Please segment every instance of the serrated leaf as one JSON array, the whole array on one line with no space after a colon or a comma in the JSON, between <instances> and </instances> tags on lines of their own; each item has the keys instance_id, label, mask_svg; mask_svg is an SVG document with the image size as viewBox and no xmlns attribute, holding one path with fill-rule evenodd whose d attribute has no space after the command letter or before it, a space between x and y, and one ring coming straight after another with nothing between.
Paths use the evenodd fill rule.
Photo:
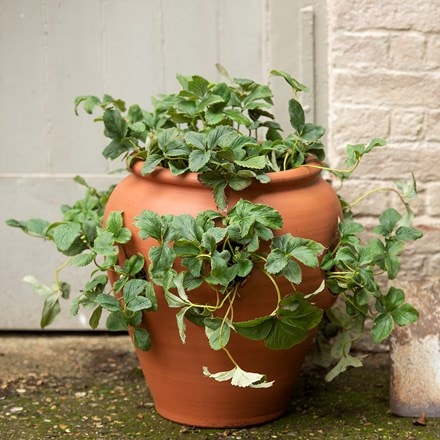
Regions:
<instances>
[{"instance_id":1,"label":"serrated leaf","mask_svg":"<svg viewBox=\"0 0 440 440\"><path fill-rule=\"evenodd\" d=\"M191 131L185 134L185 141L191 146L197 149L198 150L204 151L206 146L206 137L204 133L196 132Z\"/></svg>"},{"instance_id":2,"label":"serrated leaf","mask_svg":"<svg viewBox=\"0 0 440 440\"><path fill-rule=\"evenodd\" d=\"M392 317L396 323L400 326L408 325L413 323L417 321L419 317L419 313L411 304L405 303L396 309L391 313Z\"/></svg>"},{"instance_id":3,"label":"serrated leaf","mask_svg":"<svg viewBox=\"0 0 440 440\"><path fill-rule=\"evenodd\" d=\"M98 294L96 298L96 303L105 309L111 312L115 312L120 311L120 306L119 302L115 297L108 294Z\"/></svg>"},{"instance_id":4,"label":"serrated leaf","mask_svg":"<svg viewBox=\"0 0 440 440\"><path fill-rule=\"evenodd\" d=\"M176 314L176 318L178 329L179 335L182 342L183 343L187 342L186 341L186 326L184 318L185 318L185 314L193 307L191 306L186 306L188 307L184 307Z\"/></svg>"},{"instance_id":5,"label":"serrated leaf","mask_svg":"<svg viewBox=\"0 0 440 440\"><path fill-rule=\"evenodd\" d=\"M106 221L106 229L110 232L114 234L116 234L123 226L123 224L122 211L111 211L108 215Z\"/></svg>"},{"instance_id":6,"label":"serrated leaf","mask_svg":"<svg viewBox=\"0 0 440 440\"><path fill-rule=\"evenodd\" d=\"M234 329L241 335L249 339L254 340L261 340L266 338L272 329L274 317L270 316L266 316L257 318L247 321L238 322L234 322Z\"/></svg>"},{"instance_id":7,"label":"serrated leaf","mask_svg":"<svg viewBox=\"0 0 440 440\"><path fill-rule=\"evenodd\" d=\"M219 350L226 346L229 341L231 329L229 323L225 320L218 318L205 318L204 322L206 335L208 338L210 346L213 350Z\"/></svg>"},{"instance_id":8,"label":"serrated leaf","mask_svg":"<svg viewBox=\"0 0 440 440\"><path fill-rule=\"evenodd\" d=\"M283 77L292 88L295 92L309 92L309 89L304 85L299 82L289 74L283 71L274 69L275 70L271 70L270 75Z\"/></svg>"},{"instance_id":9,"label":"serrated leaf","mask_svg":"<svg viewBox=\"0 0 440 440\"><path fill-rule=\"evenodd\" d=\"M52 236L58 249L62 252L68 251L74 243L81 235L81 226L77 223L62 223L52 229L50 233Z\"/></svg>"},{"instance_id":10,"label":"serrated leaf","mask_svg":"<svg viewBox=\"0 0 440 440\"><path fill-rule=\"evenodd\" d=\"M89 114L92 114L95 107L100 105L101 103L100 99L95 96L90 95L86 96L80 96L76 97L74 101L75 107L74 106L75 114L78 115L78 106L82 103L83 103L83 107L85 111Z\"/></svg>"},{"instance_id":11,"label":"serrated leaf","mask_svg":"<svg viewBox=\"0 0 440 440\"><path fill-rule=\"evenodd\" d=\"M54 289L41 283L34 277L30 275L23 277L23 281L30 284L37 293L42 296L46 296L50 295L54 293Z\"/></svg>"},{"instance_id":12,"label":"serrated leaf","mask_svg":"<svg viewBox=\"0 0 440 440\"><path fill-rule=\"evenodd\" d=\"M93 249L98 255L102 255L107 257L114 256L118 254L118 247L114 245L114 241L113 234L101 228L97 228L97 236L95 240L94 239Z\"/></svg>"},{"instance_id":13,"label":"serrated leaf","mask_svg":"<svg viewBox=\"0 0 440 440\"><path fill-rule=\"evenodd\" d=\"M286 254L282 250L278 249L274 249L268 256L265 264L265 268L269 273L274 274L278 274L281 270L285 268L289 260Z\"/></svg>"},{"instance_id":14,"label":"serrated leaf","mask_svg":"<svg viewBox=\"0 0 440 440\"><path fill-rule=\"evenodd\" d=\"M135 221L134 223L137 228L139 228L139 236L144 240L150 237L160 242L162 241L166 227L166 226L162 218L156 213L148 210L144 210L139 216L135 217Z\"/></svg>"},{"instance_id":15,"label":"serrated leaf","mask_svg":"<svg viewBox=\"0 0 440 440\"><path fill-rule=\"evenodd\" d=\"M138 348L143 351L148 351L151 347L151 338L149 333L146 329L142 328L135 328L133 333L133 337L134 345Z\"/></svg>"},{"instance_id":16,"label":"serrated leaf","mask_svg":"<svg viewBox=\"0 0 440 440\"><path fill-rule=\"evenodd\" d=\"M107 108L104 112L102 117L105 128L105 134L108 138L119 140L125 137L128 129L128 125L121 113L118 109Z\"/></svg>"},{"instance_id":17,"label":"serrated leaf","mask_svg":"<svg viewBox=\"0 0 440 440\"><path fill-rule=\"evenodd\" d=\"M52 323L59 314L61 312L61 308L59 302L59 294L54 292L46 296L44 303L43 308L40 324L41 328L44 328Z\"/></svg>"},{"instance_id":18,"label":"serrated leaf","mask_svg":"<svg viewBox=\"0 0 440 440\"><path fill-rule=\"evenodd\" d=\"M267 163L267 157L263 155L261 156L256 156L250 157L244 160L236 160L235 163L240 166L245 168L258 169L263 169L266 167Z\"/></svg>"},{"instance_id":19,"label":"serrated leaf","mask_svg":"<svg viewBox=\"0 0 440 440\"><path fill-rule=\"evenodd\" d=\"M342 373L346 371L349 367L353 367L357 368L362 366L362 361L358 358L350 355L346 355L339 360L335 367L331 369L329 373L324 377L327 382L333 381L332 380Z\"/></svg>"},{"instance_id":20,"label":"serrated leaf","mask_svg":"<svg viewBox=\"0 0 440 440\"><path fill-rule=\"evenodd\" d=\"M304 110L301 104L293 98L289 100L288 106L290 122L291 126L295 129L297 133L301 134L303 132L305 124L305 117Z\"/></svg>"},{"instance_id":21,"label":"serrated leaf","mask_svg":"<svg viewBox=\"0 0 440 440\"><path fill-rule=\"evenodd\" d=\"M108 316L106 322L106 326L108 330L113 331L125 331L129 329L122 311L118 310L120 311L111 312Z\"/></svg>"},{"instance_id":22,"label":"serrated leaf","mask_svg":"<svg viewBox=\"0 0 440 440\"><path fill-rule=\"evenodd\" d=\"M138 297L132 298L128 304L126 304L126 308L131 311L134 312L145 310L150 310L152 306L150 299L140 296L136 296Z\"/></svg>"},{"instance_id":23,"label":"serrated leaf","mask_svg":"<svg viewBox=\"0 0 440 440\"><path fill-rule=\"evenodd\" d=\"M159 164L161 163L164 158L163 156L155 153L151 154L149 154L144 163L141 170L141 175L144 176L154 171Z\"/></svg>"},{"instance_id":24,"label":"serrated leaf","mask_svg":"<svg viewBox=\"0 0 440 440\"><path fill-rule=\"evenodd\" d=\"M232 385L244 388L244 387L257 388L267 388L273 385L274 381L267 382L265 375L257 373L248 372L237 366L232 369L232 370L215 373L210 373L207 367L203 367L203 374L208 377L212 378L220 382L227 381L231 380Z\"/></svg>"},{"instance_id":25,"label":"serrated leaf","mask_svg":"<svg viewBox=\"0 0 440 440\"><path fill-rule=\"evenodd\" d=\"M251 122L244 114L237 110L231 109L227 109L222 111L233 121L240 125L244 125L245 127L249 127L251 124Z\"/></svg>"},{"instance_id":26,"label":"serrated leaf","mask_svg":"<svg viewBox=\"0 0 440 440\"><path fill-rule=\"evenodd\" d=\"M91 315L89 319L89 324L92 329L96 329L98 327L102 313L102 308L101 306L97 306Z\"/></svg>"},{"instance_id":27,"label":"serrated leaf","mask_svg":"<svg viewBox=\"0 0 440 440\"><path fill-rule=\"evenodd\" d=\"M71 259L70 264L75 267L82 267L86 266L92 262L94 258L94 254L92 253L84 253L82 254L76 255Z\"/></svg>"},{"instance_id":28,"label":"serrated leaf","mask_svg":"<svg viewBox=\"0 0 440 440\"><path fill-rule=\"evenodd\" d=\"M375 343L379 344L390 335L394 327L394 323L392 317L387 314L379 314L375 319L371 332L372 338Z\"/></svg>"},{"instance_id":29,"label":"serrated leaf","mask_svg":"<svg viewBox=\"0 0 440 440\"><path fill-rule=\"evenodd\" d=\"M415 228L404 226L399 226L396 231L395 238L398 240L407 241L411 241L416 240L422 237L423 233L419 230Z\"/></svg>"},{"instance_id":30,"label":"serrated leaf","mask_svg":"<svg viewBox=\"0 0 440 440\"><path fill-rule=\"evenodd\" d=\"M397 210L393 208L389 208L382 213L379 218L380 226L374 227L374 232L383 236L389 236L393 231L397 224L401 220L401 216Z\"/></svg>"},{"instance_id":31,"label":"serrated leaf","mask_svg":"<svg viewBox=\"0 0 440 440\"><path fill-rule=\"evenodd\" d=\"M189 158L189 167L190 171L195 172L199 172L209 161L211 157L211 153L212 152L208 151L195 150L190 153Z\"/></svg>"},{"instance_id":32,"label":"serrated leaf","mask_svg":"<svg viewBox=\"0 0 440 440\"><path fill-rule=\"evenodd\" d=\"M129 279L125 284L123 289L123 293L124 303L127 305L134 299L138 296L145 291L146 287L147 287L148 281L140 279Z\"/></svg>"}]
</instances>

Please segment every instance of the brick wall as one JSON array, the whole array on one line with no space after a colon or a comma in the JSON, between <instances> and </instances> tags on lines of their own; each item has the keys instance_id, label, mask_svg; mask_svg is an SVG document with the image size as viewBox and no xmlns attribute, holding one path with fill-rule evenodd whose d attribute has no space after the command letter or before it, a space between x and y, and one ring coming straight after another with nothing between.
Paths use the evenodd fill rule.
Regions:
<instances>
[{"instance_id":1,"label":"brick wall","mask_svg":"<svg viewBox=\"0 0 440 440\"><path fill-rule=\"evenodd\" d=\"M368 0L328 0L329 34L329 138L330 156L333 165L342 165L345 144L367 142L374 137L385 137L389 146L372 154L358 170L355 177L345 188L345 196L349 200L361 190L379 185L389 186L392 181L409 179L412 171L418 181L419 197L413 204L416 215L416 225L424 231L424 238L412 245L403 265L402 277L408 280L416 280L427 276L436 277L440 275L440 74L440 5L437 0L415 0L411 2ZM363 203L359 208L366 218L380 209L395 203L392 197L380 193L377 197Z\"/></svg>"}]
</instances>

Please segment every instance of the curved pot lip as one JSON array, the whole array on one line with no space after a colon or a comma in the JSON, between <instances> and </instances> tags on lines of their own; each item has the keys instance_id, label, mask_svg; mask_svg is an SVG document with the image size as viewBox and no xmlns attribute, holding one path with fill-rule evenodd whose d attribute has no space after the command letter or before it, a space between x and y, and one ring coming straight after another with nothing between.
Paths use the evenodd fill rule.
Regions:
<instances>
[{"instance_id":1,"label":"curved pot lip","mask_svg":"<svg viewBox=\"0 0 440 440\"><path fill-rule=\"evenodd\" d=\"M201 186L198 177L200 173L190 172L180 175L173 175L168 168L158 167L151 173L143 176L141 172L144 162L143 160L138 160L130 168L131 172L138 177L147 179L152 178L164 182L162 183L191 186ZM306 165L296 168L284 171L272 172L267 173L270 179L270 183L276 184L291 183L297 181L307 180L315 178L320 175L322 163L316 158L312 157L307 161ZM257 184L266 185L257 181L254 182Z\"/></svg>"}]
</instances>

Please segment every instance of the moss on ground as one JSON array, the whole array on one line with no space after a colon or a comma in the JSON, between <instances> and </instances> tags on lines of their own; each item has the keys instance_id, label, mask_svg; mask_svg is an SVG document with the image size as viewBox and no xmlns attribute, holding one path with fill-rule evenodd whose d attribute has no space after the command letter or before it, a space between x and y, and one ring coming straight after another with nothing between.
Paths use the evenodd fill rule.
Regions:
<instances>
[{"instance_id":1,"label":"moss on ground","mask_svg":"<svg viewBox=\"0 0 440 440\"><path fill-rule=\"evenodd\" d=\"M279 419L265 425L243 429L201 429L178 425L162 418L156 413L133 354L103 349L96 351L78 375L75 371L67 371L63 375L47 373L30 373L2 382L0 377L0 431L2 439L27 440L42 440L63 438L94 439L148 439L155 440L180 439L187 440L232 439L238 440L301 439L440 439L440 419L428 419L426 426L415 426L412 419L395 417L388 411L388 354L377 354L368 359L364 368L351 370L331 383L324 383L323 372L314 368L306 368L296 387L287 413ZM6 362L5 355L0 360Z\"/></svg>"}]
</instances>

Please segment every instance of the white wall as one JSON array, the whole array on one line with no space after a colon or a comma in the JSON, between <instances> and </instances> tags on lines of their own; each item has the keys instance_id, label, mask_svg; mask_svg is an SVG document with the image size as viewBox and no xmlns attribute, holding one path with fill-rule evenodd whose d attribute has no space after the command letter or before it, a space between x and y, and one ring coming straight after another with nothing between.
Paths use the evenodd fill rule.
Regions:
<instances>
[{"instance_id":1,"label":"white wall","mask_svg":"<svg viewBox=\"0 0 440 440\"><path fill-rule=\"evenodd\" d=\"M73 111L74 96L89 94L101 95L105 93L147 106L151 95L175 90L175 73L190 74L197 73L216 79L215 63L222 63L233 76L251 77L264 82L271 67L286 70L315 89L314 99L308 98L309 118L326 125L326 26L325 1L319 0L0 0L0 103L2 110L0 121L0 195L1 199L0 230L3 246L0 261L2 280L0 291L0 329L37 329L42 301L22 279L24 275L33 274L43 282L50 283L53 278L53 268L64 261L54 250L50 243L42 243L4 225L7 218L26 219L33 216L54 220L58 218L58 207L63 203L72 202L81 195L81 190L71 179L78 174L102 188L118 178L106 174L111 167L100 155L105 142L100 126L94 126L90 117L83 115L76 117ZM85 328L85 318L73 319L67 316L51 328ZM278 113L283 109L287 89L279 79L274 88L280 98L276 103ZM74 286L79 287L86 274L74 275Z\"/></svg>"}]
</instances>

